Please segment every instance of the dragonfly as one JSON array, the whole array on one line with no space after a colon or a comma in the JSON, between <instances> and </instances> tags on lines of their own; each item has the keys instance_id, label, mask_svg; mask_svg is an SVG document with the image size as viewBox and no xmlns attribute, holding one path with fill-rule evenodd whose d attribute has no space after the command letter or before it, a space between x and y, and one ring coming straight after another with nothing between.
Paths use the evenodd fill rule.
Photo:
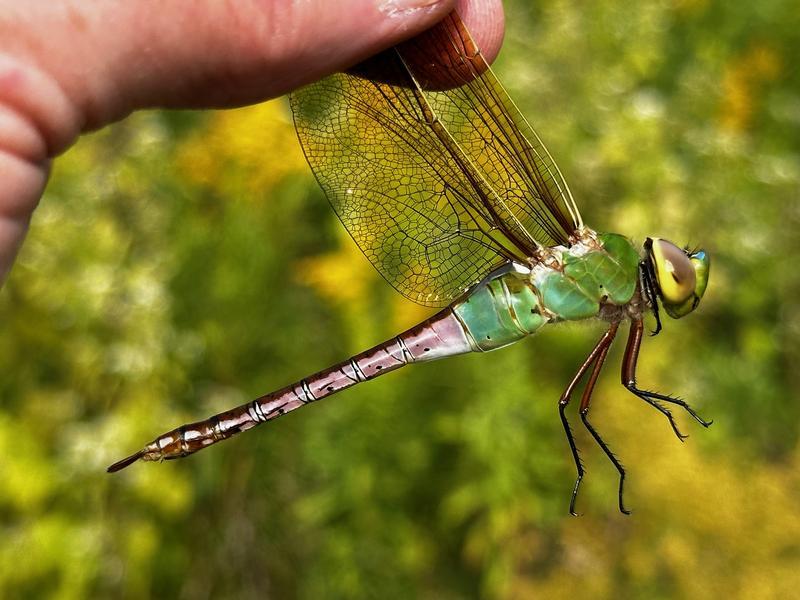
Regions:
<instances>
[{"instance_id":1,"label":"dragonfly","mask_svg":"<svg viewBox=\"0 0 800 600\"><path fill-rule=\"evenodd\" d=\"M565 411L581 381L586 378L578 409L581 422L619 474L618 501L619 511L629 515L623 496L626 471L588 418L593 390L621 324L630 323L621 372L624 387L663 414L680 440L684 437L667 405L679 406L704 427L710 426L683 399L642 389L637 383L637 364L645 328L645 315L655 316L654 336L662 329L661 310L675 320L695 311L707 287L710 263L706 251L684 249L662 238L647 238L640 252L631 240L617 233L599 233L586 226L563 176L546 148L499 82L455 11L433 28L346 71L329 76L289 95L296 131L308 163L344 227L384 279L409 300L440 309L433 316L393 338L322 371L235 408L165 433L107 470L114 473L138 461L160 461L184 457L299 408L407 365L472 352L486 352L510 345L554 323L595 319L606 323L606 329L558 399L558 410L577 473L568 508L572 515L585 470Z\"/></svg>"}]
</instances>

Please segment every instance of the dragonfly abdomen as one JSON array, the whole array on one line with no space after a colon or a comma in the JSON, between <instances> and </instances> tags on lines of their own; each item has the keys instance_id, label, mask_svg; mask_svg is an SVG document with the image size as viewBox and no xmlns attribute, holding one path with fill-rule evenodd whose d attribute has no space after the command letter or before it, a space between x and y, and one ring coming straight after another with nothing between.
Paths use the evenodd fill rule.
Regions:
<instances>
[{"instance_id":1,"label":"dragonfly abdomen","mask_svg":"<svg viewBox=\"0 0 800 600\"><path fill-rule=\"evenodd\" d=\"M185 456L305 405L321 399L352 386L414 362L422 362L473 351L475 348L464 327L452 308L448 307L422 323L383 343L340 363L279 390L200 422L184 425L158 437L137 453L109 467L109 471L116 471L140 459L147 461L168 460Z\"/></svg>"}]
</instances>

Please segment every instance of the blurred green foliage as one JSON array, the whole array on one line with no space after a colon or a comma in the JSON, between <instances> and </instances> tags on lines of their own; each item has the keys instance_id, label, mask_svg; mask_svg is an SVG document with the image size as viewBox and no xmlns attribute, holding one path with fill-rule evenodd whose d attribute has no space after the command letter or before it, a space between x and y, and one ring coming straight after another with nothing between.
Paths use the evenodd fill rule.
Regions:
<instances>
[{"instance_id":1,"label":"blurred green foliage","mask_svg":"<svg viewBox=\"0 0 800 600\"><path fill-rule=\"evenodd\" d=\"M800 236L800 12L791 0L765 0L755 3L690 0L638 2L507 1L508 34L496 71L557 158L589 225L639 239L652 234L706 247L712 257L711 284L700 310L645 342L639 377L644 385L682 394L715 423L707 432L681 416L689 441L678 444L663 417L625 392L610 365L595 395L594 421L629 469L628 519L616 512L616 473L582 430L578 436L588 468L577 520L566 513L574 472L555 408L561 390L600 333L600 325L562 325L508 349L410 368L357 388L183 461L138 465L112 477L103 468L163 431L245 401L334 363L409 326L428 313L400 298L378 277L342 231L301 158L285 101L221 113L145 113L86 138L55 164L55 172L18 263L0 296L2 393L0 420L0 597L443 598L778 598L794 597L800 587L800 447L798 441L800 362Z\"/></svg>"}]
</instances>

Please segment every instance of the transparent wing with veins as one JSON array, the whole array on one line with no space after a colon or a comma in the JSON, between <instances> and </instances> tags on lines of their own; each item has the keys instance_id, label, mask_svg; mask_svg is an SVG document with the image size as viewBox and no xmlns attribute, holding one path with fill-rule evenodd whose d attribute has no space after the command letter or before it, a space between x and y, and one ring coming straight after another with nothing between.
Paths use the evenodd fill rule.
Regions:
<instances>
[{"instance_id":1,"label":"transparent wing with veins","mask_svg":"<svg viewBox=\"0 0 800 600\"><path fill-rule=\"evenodd\" d=\"M580 216L559 170L537 136L514 105L481 56L455 12L433 29L377 56L346 73L336 74L293 93L291 99L297 132L310 166L346 229L382 276L406 297L423 305L446 305L500 264L509 260L527 261L539 246L568 245L573 232L582 225Z\"/></svg>"}]
</instances>

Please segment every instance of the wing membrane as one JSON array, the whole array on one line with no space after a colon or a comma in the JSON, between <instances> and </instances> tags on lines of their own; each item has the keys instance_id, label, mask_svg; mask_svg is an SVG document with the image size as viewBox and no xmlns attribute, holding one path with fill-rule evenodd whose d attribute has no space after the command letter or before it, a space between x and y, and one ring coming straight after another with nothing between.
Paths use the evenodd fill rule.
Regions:
<instances>
[{"instance_id":1,"label":"wing membrane","mask_svg":"<svg viewBox=\"0 0 800 600\"><path fill-rule=\"evenodd\" d=\"M370 261L391 285L412 301L434 306L447 304L492 269L510 259L523 260L535 253L537 245L566 244L581 220L562 177L546 150L486 65L454 12L447 20L421 36L374 57L349 74L337 74L295 92L291 98L297 132L310 166L343 224Z\"/></svg>"}]
</instances>

